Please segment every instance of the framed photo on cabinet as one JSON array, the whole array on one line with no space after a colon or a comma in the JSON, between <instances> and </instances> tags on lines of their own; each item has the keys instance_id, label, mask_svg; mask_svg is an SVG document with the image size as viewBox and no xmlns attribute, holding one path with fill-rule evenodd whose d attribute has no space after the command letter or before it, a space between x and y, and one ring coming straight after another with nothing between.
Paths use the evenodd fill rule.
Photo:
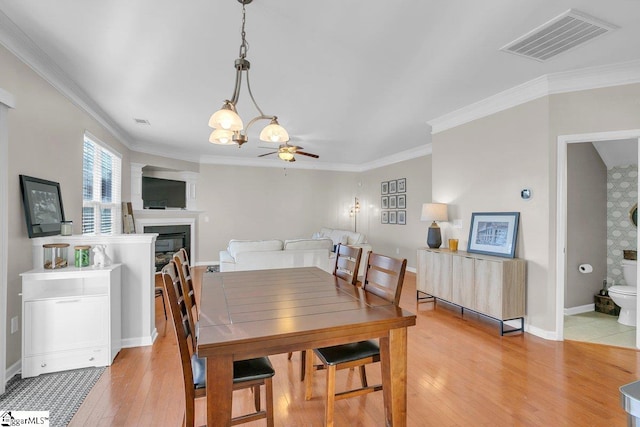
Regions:
<instances>
[{"instance_id":1,"label":"framed photo on cabinet","mask_svg":"<svg viewBox=\"0 0 640 427\"><path fill-rule=\"evenodd\" d=\"M514 258L517 239L519 216L519 212L488 212L484 213L472 213L469 239L467 252L498 256L510 258Z\"/></svg>"}]
</instances>

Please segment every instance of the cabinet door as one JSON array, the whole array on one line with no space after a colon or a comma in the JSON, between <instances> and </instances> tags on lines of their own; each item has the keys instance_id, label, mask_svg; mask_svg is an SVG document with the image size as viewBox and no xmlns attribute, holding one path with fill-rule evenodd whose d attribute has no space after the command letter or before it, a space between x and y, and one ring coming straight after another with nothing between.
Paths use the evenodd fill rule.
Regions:
<instances>
[{"instance_id":1,"label":"cabinet door","mask_svg":"<svg viewBox=\"0 0 640 427\"><path fill-rule=\"evenodd\" d=\"M445 253L433 252L433 258L432 273L434 293L433 295L444 300L451 301L452 295L451 289L452 271L452 255Z\"/></svg>"},{"instance_id":2,"label":"cabinet door","mask_svg":"<svg viewBox=\"0 0 640 427\"><path fill-rule=\"evenodd\" d=\"M474 270L474 259L469 257L459 256L453 256L452 261L452 302L461 306L471 308L474 306L475 291Z\"/></svg>"},{"instance_id":3,"label":"cabinet door","mask_svg":"<svg viewBox=\"0 0 640 427\"><path fill-rule=\"evenodd\" d=\"M501 262L489 261L476 258L474 271L475 279L475 303L472 309L498 319L503 319L503 297L502 293L503 285L503 266Z\"/></svg>"},{"instance_id":4,"label":"cabinet door","mask_svg":"<svg viewBox=\"0 0 640 427\"><path fill-rule=\"evenodd\" d=\"M107 296L98 296L94 297L85 297L28 301L24 303L24 322L25 356L84 348L107 346L110 342L109 329L109 301Z\"/></svg>"},{"instance_id":5,"label":"cabinet door","mask_svg":"<svg viewBox=\"0 0 640 427\"><path fill-rule=\"evenodd\" d=\"M428 272L431 271L431 267L433 260L433 253L422 249L417 250L417 260L416 283L416 290L427 293L431 295L433 291L433 288L429 286L433 284L432 280L427 279Z\"/></svg>"}]
</instances>

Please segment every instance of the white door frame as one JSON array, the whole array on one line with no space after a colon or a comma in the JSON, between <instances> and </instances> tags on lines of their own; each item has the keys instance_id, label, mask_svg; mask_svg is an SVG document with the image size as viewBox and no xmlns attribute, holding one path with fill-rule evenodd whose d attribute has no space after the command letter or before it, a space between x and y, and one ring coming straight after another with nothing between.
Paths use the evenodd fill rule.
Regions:
<instances>
[{"instance_id":1,"label":"white door frame","mask_svg":"<svg viewBox=\"0 0 640 427\"><path fill-rule=\"evenodd\" d=\"M556 242L556 335L558 340L563 340L564 316L564 296L566 283L566 255L565 251L567 235L567 144L612 140L631 139L637 138L640 146L640 128L631 130L617 131L568 135L560 135L557 139L557 187ZM640 326L636 331L636 346L640 349ZM640 310L638 310L638 317L640 317ZM640 174L638 180L640 185Z\"/></svg>"},{"instance_id":2,"label":"white door frame","mask_svg":"<svg viewBox=\"0 0 640 427\"><path fill-rule=\"evenodd\" d=\"M8 254L8 157L8 112L9 108L14 108L15 102L13 95L0 88L0 394L5 393L6 375L6 355L7 347L6 343L7 291L7 282L8 278L7 271L8 264L7 260Z\"/></svg>"}]
</instances>

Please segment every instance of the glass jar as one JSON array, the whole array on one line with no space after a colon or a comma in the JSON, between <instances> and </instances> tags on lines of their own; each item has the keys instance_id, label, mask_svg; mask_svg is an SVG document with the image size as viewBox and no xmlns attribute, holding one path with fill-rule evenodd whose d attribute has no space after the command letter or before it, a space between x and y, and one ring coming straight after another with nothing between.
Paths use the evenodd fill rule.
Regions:
<instances>
[{"instance_id":1,"label":"glass jar","mask_svg":"<svg viewBox=\"0 0 640 427\"><path fill-rule=\"evenodd\" d=\"M64 236L71 236L73 232L73 221L62 221L61 226L61 235Z\"/></svg>"},{"instance_id":2,"label":"glass jar","mask_svg":"<svg viewBox=\"0 0 640 427\"><path fill-rule=\"evenodd\" d=\"M90 250L91 246L81 246L74 246L74 263L75 267L88 267L90 262Z\"/></svg>"},{"instance_id":3,"label":"glass jar","mask_svg":"<svg viewBox=\"0 0 640 427\"><path fill-rule=\"evenodd\" d=\"M55 269L67 267L68 263L67 259L67 255L69 244L65 243L58 243L54 244L43 244L44 252L44 269Z\"/></svg>"}]
</instances>

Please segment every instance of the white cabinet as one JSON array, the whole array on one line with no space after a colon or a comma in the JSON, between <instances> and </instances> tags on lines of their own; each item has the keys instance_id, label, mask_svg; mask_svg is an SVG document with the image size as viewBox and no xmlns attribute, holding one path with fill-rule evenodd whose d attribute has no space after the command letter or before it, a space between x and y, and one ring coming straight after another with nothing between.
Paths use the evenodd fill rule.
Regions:
<instances>
[{"instance_id":1,"label":"white cabinet","mask_svg":"<svg viewBox=\"0 0 640 427\"><path fill-rule=\"evenodd\" d=\"M419 302L430 298L421 297L421 292L434 300L440 299L476 312L500 320L502 333L512 331L505 331L503 321L519 319L521 326L518 330L522 330L524 325L525 305L525 261L521 259L512 259L469 253L462 251L453 252L445 249L420 248L417 255L417 298Z\"/></svg>"},{"instance_id":2,"label":"white cabinet","mask_svg":"<svg viewBox=\"0 0 640 427\"><path fill-rule=\"evenodd\" d=\"M22 309L23 317L22 340L22 377L26 378L50 372L94 366L109 366L121 348L121 264L115 264L101 269L69 267L57 270L36 269L22 274Z\"/></svg>"}]
</instances>

